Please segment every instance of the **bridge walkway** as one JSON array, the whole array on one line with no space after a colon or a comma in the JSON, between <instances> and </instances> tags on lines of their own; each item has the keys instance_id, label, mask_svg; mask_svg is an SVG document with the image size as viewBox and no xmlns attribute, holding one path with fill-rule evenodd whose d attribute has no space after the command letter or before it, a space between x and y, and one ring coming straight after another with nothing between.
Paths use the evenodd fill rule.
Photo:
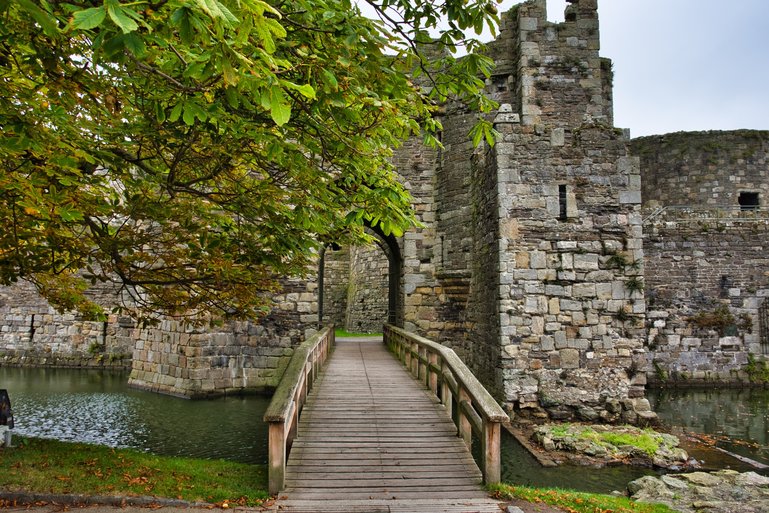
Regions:
<instances>
[{"instance_id":1,"label":"bridge walkway","mask_svg":"<svg viewBox=\"0 0 769 513\"><path fill-rule=\"evenodd\" d=\"M500 512L499 502L490 499L482 484L482 475L446 410L428 390L413 379L382 343L380 339L340 339L326 366L309 396L299 421L297 433L287 462L285 488L277 505L279 511L412 512Z\"/></svg>"}]
</instances>

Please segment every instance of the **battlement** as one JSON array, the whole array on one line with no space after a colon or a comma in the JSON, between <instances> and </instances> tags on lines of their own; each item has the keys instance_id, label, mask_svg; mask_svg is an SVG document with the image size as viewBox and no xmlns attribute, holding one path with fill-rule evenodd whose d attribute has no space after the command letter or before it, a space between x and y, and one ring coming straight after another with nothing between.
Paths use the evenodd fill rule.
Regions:
<instances>
[{"instance_id":1,"label":"battlement","mask_svg":"<svg viewBox=\"0 0 769 513\"><path fill-rule=\"evenodd\" d=\"M576 0L565 9L565 22L555 23L548 21L545 0L532 0L517 6L504 14L499 38L490 44L490 52L498 66L489 92L501 103L510 103L521 116L523 126L577 127L586 123L598 123L613 126L613 100L611 62L600 57L600 32L596 0Z\"/></svg>"}]
</instances>

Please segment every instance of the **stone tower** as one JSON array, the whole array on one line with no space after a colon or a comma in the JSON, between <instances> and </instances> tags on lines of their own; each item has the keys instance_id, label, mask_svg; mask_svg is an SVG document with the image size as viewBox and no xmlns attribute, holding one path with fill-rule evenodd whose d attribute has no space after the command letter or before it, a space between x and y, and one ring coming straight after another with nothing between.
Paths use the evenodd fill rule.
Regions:
<instances>
[{"instance_id":1,"label":"stone tower","mask_svg":"<svg viewBox=\"0 0 769 513\"><path fill-rule=\"evenodd\" d=\"M567 8L564 23L548 23L545 0L533 0L519 5L504 15L500 35L488 48L498 67L487 82L489 94L502 105L493 120L500 137L496 146L474 149L466 137L474 117L458 105L446 106L442 150L433 152L412 144L399 153L397 163L406 183L411 186L425 229L404 239L405 326L455 348L510 410L522 416L634 422L654 419L643 396L646 376L643 337L646 308L643 295L643 260L639 161L628 153L628 141L623 131L613 127L611 61L600 57L597 0L577 0Z\"/></svg>"}]
</instances>

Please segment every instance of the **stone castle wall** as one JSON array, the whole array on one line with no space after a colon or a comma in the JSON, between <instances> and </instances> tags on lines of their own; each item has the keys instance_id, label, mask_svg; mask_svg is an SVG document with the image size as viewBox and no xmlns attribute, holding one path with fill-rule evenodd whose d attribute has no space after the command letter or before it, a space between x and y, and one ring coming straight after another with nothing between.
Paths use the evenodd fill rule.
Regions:
<instances>
[{"instance_id":1,"label":"stone castle wall","mask_svg":"<svg viewBox=\"0 0 769 513\"><path fill-rule=\"evenodd\" d=\"M382 333L383 325L387 322L388 304L388 282L389 264L386 254L377 245L367 247L354 247L351 251L351 259L347 315L345 322L346 329L351 332L362 333Z\"/></svg>"},{"instance_id":2,"label":"stone castle wall","mask_svg":"<svg viewBox=\"0 0 769 513\"><path fill-rule=\"evenodd\" d=\"M323 271L324 275L323 286L323 324L333 324L338 327L346 328L346 317L350 279L350 247L342 247L335 249L328 247L324 253Z\"/></svg>"},{"instance_id":3,"label":"stone castle wall","mask_svg":"<svg viewBox=\"0 0 769 513\"><path fill-rule=\"evenodd\" d=\"M769 131L740 130L720 132L682 132L634 139L631 144L633 153L642 159L644 171L643 182L643 195L645 207L661 206L708 207L728 210L740 208L740 194L753 193L758 195L759 207L769 208Z\"/></svg>"},{"instance_id":4,"label":"stone castle wall","mask_svg":"<svg viewBox=\"0 0 769 513\"><path fill-rule=\"evenodd\" d=\"M506 401L524 415L629 422L653 418L643 394L645 384L643 334L646 309L644 299L633 287L643 272L640 205L640 172L638 160L629 156L623 132L612 127L612 97L604 94L610 78L606 61L600 57L597 6L595 0L581 0L568 6L564 23L554 24L546 20L545 2L527 2L518 8L516 101L520 104L520 123L499 124L504 139L496 146L499 189L500 289L499 313L501 326L502 376Z\"/></svg>"},{"instance_id":5,"label":"stone castle wall","mask_svg":"<svg viewBox=\"0 0 769 513\"><path fill-rule=\"evenodd\" d=\"M316 330L318 318L315 282L286 281L283 295L276 296L276 309L258 324L249 322L229 322L219 327L199 326L167 318L160 319L156 326L139 327L132 319L110 315L106 322L83 321L77 314L56 312L39 296L31 285L23 283L0 289L0 316L3 320L0 342L0 365L99 368L131 368L129 384L135 387L184 397L202 397L244 392L265 391L276 386L295 346ZM110 303L109 294L102 294L104 303Z\"/></svg>"},{"instance_id":6,"label":"stone castle wall","mask_svg":"<svg viewBox=\"0 0 769 513\"><path fill-rule=\"evenodd\" d=\"M642 392L646 378L643 329L645 318L644 297L629 285L642 281L642 261L639 160L629 156L622 131L612 127L609 65L599 55L596 1L581 0L567 8L567 21L558 25L547 21L544 1L525 2L504 16L499 38L488 50L499 65L488 82L489 95L506 105L495 116L495 127L503 137L493 148L474 149L466 137L474 118L457 105L448 105L443 121L442 148L434 152L412 144L399 151L396 163L407 184L412 182L418 169L425 215L435 216L435 221L404 239L405 327L454 348L509 410L526 416L637 421L641 417L652 418Z\"/></svg>"},{"instance_id":7,"label":"stone castle wall","mask_svg":"<svg viewBox=\"0 0 769 513\"><path fill-rule=\"evenodd\" d=\"M716 382L737 383L750 381L745 369L750 355L760 356L769 352L769 348L761 343L760 309L769 307L769 218L749 222L722 219L704 224L700 215L690 220L679 213L675 220L663 217L647 225L647 240L646 294L649 305L647 344L649 351L649 378L654 383L690 384Z\"/></svg>"},{"instance_id":8,"label":"stone castle wall","mask_svg":"<svg viewBox=\"0 0 769 513\"><path fill-rule=\"evenodd\" d=\"M388 292L389 264L386 253L377 245L366 247L341 248L337 251L326 251L324 269L324 324L332 322L337 326L354 333L381 333L383 326L387 321L388 307Z\"/></svg>"},{"instance_id":9,"label":"stone castle wall","mask_svg":"<svg viewBox=\"0 0 769 513\"><path fill-rule=\"evenodd\" d=\"M630 147L641 159L645 214L646 294L649 305L647 344L649 351L649 380L661 384L746 383L751 379L746 370L751 359L764 359L769 352L769 324L760 320L769 307L769 154L769 131L744 131L678 133L634 139ZM756 205L740 205L740 194L755 194Z\"/></svg>"},{"instance_id":10,"label":"stone castle wall","mask_svg":"<svg viewBox=\"0 0 769 513\"><path fill-rule=\"evenodd\" d=\"M60 314L41 298L32 284L21 281L12 287L0 287L0 318L2 322L0 329L0 365L19 366L51 366L97 368L130 368L133 349L134 323L131 319L110 315L106 322L83 321L79 316L71 313Z\"/></svg>"}]
</instances>

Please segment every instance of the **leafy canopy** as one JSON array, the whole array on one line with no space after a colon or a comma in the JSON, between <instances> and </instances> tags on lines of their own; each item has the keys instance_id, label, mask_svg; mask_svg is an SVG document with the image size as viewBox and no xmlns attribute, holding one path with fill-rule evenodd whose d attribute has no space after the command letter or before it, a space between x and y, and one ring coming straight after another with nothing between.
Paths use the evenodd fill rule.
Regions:
<instances>
[{"instance_id":1,"label":"leafy canopy","mask_svg":"<svg viewBox=\"0 0 769 513\"><path fill-rule=\"evenodd\" d=\"M77 309L91 319L103 316L102 308L87 298L89 282L114 284L137 310L169 313L210 312L219 316L256 317L265 312L277 278L307 273L317 248L331 241L361 241L365 223L397 236L415 223L407 191L399 184L388 158L401 141L419 132L432 145L441 125L433 116L435 106L457 96L482 113L493 107L480 90L492 63L478 53L456 60L451 54L463 45L472 53L480 47L464 33L497 25L496 9L489 0L445 0L413 3L409 0L368 0L375 16L365 17L351 0L155 0L124 2L117 0L0 0L0 196L0 283L9 284L21 278L30 280L59 309ZM492 132L483 120L474 131L476 141ZM431 33L427 32L442 18L446 27Z\"/></svg>"}]
</instances>

